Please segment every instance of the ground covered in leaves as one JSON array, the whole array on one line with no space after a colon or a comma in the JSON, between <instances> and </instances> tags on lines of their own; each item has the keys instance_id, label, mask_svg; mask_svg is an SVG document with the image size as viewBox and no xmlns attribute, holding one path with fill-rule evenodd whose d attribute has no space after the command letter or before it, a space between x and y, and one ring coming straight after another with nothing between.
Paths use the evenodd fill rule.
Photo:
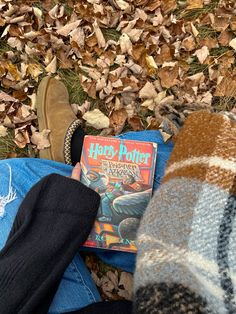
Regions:
<instances>
[{"instance_id":1,"label":"ground covered in leaves","mask_svg":"<svg viewBox=\"0 0 236 314\"><path fill-rule=\"evenodd\" d=\"M72 107L77 117L81 119L85 128L89 134L113 135L129 130L160 129L166 141L177 134L187 115L195 110L222 111L220 110L235 111L236 97L236 69L235 65L236 37L236 4L234 0L83 0L70 0L66 1L52 0L38 1L0 0L0 159L12 157L29 156L37 156L38 150L49 146L47 136L50 131L38 132L37 117L36 91L41 78L47 75L54 76L64 82L68 88ZM119 296L121 275L117 271L117 279L109 273L107 283L102 282L96 272L96 281L99 287L109 286L107 297L114 288Z\"/></svg>"},{"instance_id":2,"label":"ground covered in leaves","mask_svg":"<svg viewBox=\"0 0 236 314\"><path fill-rule=\"evenodd\" d=\"M78 117L82 119L89 133L93 134L112 135L128 130L161 129L166 139L177 133L185 118L190 112L201 109L218 111L223 110L235 110L236 75L235 68L236 33L236 1L224 0L188 0L184 1L170 0L112 0L62 1L50 0L40 1L0 0L0 141L1 147L0 158L24 155L34 156L38 150L49 145L46 136L48 132L41 134L37 132L36 90L41 78L46 75L52 75L64 81L70 92L71 104ZM2 149L5 143L8 149Z\"/></svg>"}]
</instances>

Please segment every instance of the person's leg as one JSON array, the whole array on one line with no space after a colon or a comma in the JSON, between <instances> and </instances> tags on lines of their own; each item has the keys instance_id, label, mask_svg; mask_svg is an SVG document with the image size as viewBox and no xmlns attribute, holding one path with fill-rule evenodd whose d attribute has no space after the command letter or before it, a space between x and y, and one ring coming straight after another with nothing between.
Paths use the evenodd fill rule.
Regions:
<instances>
[{"instance_id":1,"label":"person's leg","mask_svg":"<svg viewBox=\"0 0 236 314\"><path fill-rule=\"evenodd\" d=\"M51 173L57 173L66 176L70 176L71 174L72 167L48 160L34 159L28 159L12 159L0 161L0 235L0 250L4 246L17 213L17 210L24 197L31 187L43 177ZM58 289L49 311L52 314L68 312L73 310L77 310L95 302L99 302L101 299L97 289L83 261L78 254L77 254L65 272Z\"/></svg>"},{"instance_id":2,"label":"person's leg","mask_svg":"<svg viewBox=\"0 0 236 314\"><path fill-rule=\"evenodd\" d=\"M77 117L73 114L69 104L69 96L64 85L61 91L57 93L56 91L61 88L62 82L58 82L57 80L45 78L40 85L38 96L38 107L41 107L40 112L47 112L47 117L42 114L39 118L41 128L47 124L47 128L51 129L51 134L52 144L58 142L58 127L62 128L60 132L60 145L54 145L48 150L46 152L51 151L50 155L46 154L49 158L60 156L60 160L73 165L77 162L79 162L83 144L83 139L85 134L76 121ZM154 190L158 188L161 179L164 173L165 166L168 159L173 148L173 143L164 143L161 133L158 131L142 131L138 132L130 132L119 135L118 137L124 139L144 141L154 142L158 144L158 148L155 174L154 181ZM105 262L126 271L133 272L135 265L135 254L131 253L117 252L107 251L103 252L99 249L96 254ZM60 120L60 117L66 112L68 118L64 120ZM42 150L41 156L46 155ZM52 109L58 104L55 110ZM54 114L56 109L57 115Z\"/></svg>"}]
</instances>

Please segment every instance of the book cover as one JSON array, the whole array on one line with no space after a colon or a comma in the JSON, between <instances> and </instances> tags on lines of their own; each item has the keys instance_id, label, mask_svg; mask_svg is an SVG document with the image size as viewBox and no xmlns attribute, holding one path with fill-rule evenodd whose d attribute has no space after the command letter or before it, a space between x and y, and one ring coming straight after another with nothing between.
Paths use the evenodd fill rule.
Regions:
<instances>
[{"instance_id":1,"label":"book cover","mask_svg":"<svg viewBox=\"0 0 236 314\"><path fill-rule=\"evenodd\" d=\"M155 168L157 148L157 144L154 143L97 136L86 136L84 139L83 149L81 159L81 182L88 186L99 193L101 197L101 201L96 221L93 229L89 237L84 246L123 251L130 252L136 252L136 247L135 243L136 233L141 217L149 202L152 195L152 191Z\"/></svg>"}]
</instances>

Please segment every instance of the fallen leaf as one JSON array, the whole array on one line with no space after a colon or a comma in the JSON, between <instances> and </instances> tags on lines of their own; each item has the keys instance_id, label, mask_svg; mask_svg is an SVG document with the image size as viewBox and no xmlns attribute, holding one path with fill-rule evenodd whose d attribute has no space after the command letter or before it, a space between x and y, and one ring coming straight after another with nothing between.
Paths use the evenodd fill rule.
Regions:
<instances>
[{"instance_id":1,"label":"fallen leaf","mask_svg":"<svg viewBox=\"0 0 236 314\"><path fill-rule=\"evenodd\" d=\"M27 68L27 73L29 73L32 78L36 80L38 79L39 75L41 75L43 72L42 68L39 64L33 63L29 63L28 67Z\"/></svg>"},{"instance_id":2,"label":"fallen leaf","mask_svg":"<svg viewBox=\"0 0 236 314\"><path fill-rule=\"evenodd\" d=\"M2 91L0 91L0 101L7 102L18 102L18 99L15 98Z\"/></svg>"},{"instance_id":3,"label":"fallen leaf","mask_svg":"<svg viewBox=\"0 0 236 314\"><path fill-rule=\"evenodd\" d=\"M100 48L104 48L106 45L106 41L100 28L97 22L97 20L95 20L93 24L95 34L97 39L98 45Z\"/></svg>"},{"instance_id":4,"label":"fallen leaf","mask_svg":"<svg viewBox=\"0 0 236 314\"><path fill-rule=\"evenodd\" d=\"M21 128L19 128L14 130L15 136L14 141L19 148L23 148L28 144L30 143L30 139L29 136L28 131L24 129L25 127Z\"/></svg>"},{"instance_id":5,"label":"fallen leaf","mask_svg":"<svg viewBox=\"0 0 236 314\"><path fill-rule=\"evenodd\" d=\"M173 136L165 132L161 129L159 129L160 134L161 133L164 143L165 143Z\"/></svg>"},{"instance_id":6,"label":"fallen leaf","mask_svg":"<svg viewBox=\"0 0 236 314\"><path fill-rule=\"evenodd\" d=\"M128 115L125 109L123 107L122 109L116 110L111 113L110 118L110 126L114 128L115 135L117 135L121 133L124 127L126 121L128 117Z\"/></svg>"},{"instance_id":7,"label":"fallen leaf","mask_svg":"<svg viewBox=\"0 0 236 314\"><path fill-rule=\"evenodd\" d=\"M89 111L90 107L91 107L91 103L90 102L86 100L81 106L78 106L78 110L80 111L82 116L88 111Z\"/></svg>"},{"instance_id":8,"label":"fallen leaf","mask_svg":"<svg viewBox=\"0 0 236 314\"><path fill-rule=\"evenodd\" d=\"M15 37L10 37L7 41L8 45L13 48L15 48L19 51L21 51L23 49L24 45L23 41L22 41L19 39Z\"/></svg>"},{"instance_id":9,"label":"fallen leaf","mask_svg":"<svg viewBox=\"0 0 236 314\"><path fill-rule=\"evenodd\" d=\"M127 32L127 34L133 43L135 43L139 41L141 36L143 32L143 29L137 29L135 28L131 30L132 31Z\"/></svg>"},{"instance_id":10,"label":"fallen leaf","mask_svg":"<svg viewBox=\"0 0 236 314\"><path fill-rule=\"evenodd\" d=\"M236 98L236 78L235 74L234 76L230 75L232 76L224 77L223 77L221 81L217 86L216 90L214 94L214 96L232 97Z\"/></svg>"},{"instance_id":11,"label":"fallen leaf","mask_svg":"<svg viewBox=\"0 0 236 314\"><path fill-rule=\"evenodd\" d=\"M149 76L150 75L154 75L156 72L158 68L158 67L153 57L151 56L147 56L146 58L146 62L148 69Z\"/></svg>"},{"instance_id":12,"label":"fallen leaf","mask_svg":"<svg viewBox=\"0 0 236 314\"><path fill-rule=\"evenodd\" d=\"M132 296L133 284L133 278L132 274L125 272L121 272L120 277L119 283L119 287L122 288L122 287L128 292L130 297Z\"/></svg>"},{"instance_id":13,"label":"fallen leaf","mask_svg":"<svg viewBox=\"0 0 236 314\"><path fill-rule=\"evenodd\" d=\"M95 129L99 129L108 128L110 124L110 122L109 118L102 113L99 109L94 109L94 110L87 112L83 115L83 119L86 120L88 125L94 127Z\"/></svg>"},{"instance_id":14,"label":"fallen leaf","mask_svg":"<svg viewBox=\"0 0 236 314\"><path fill-rule=\"evenodd\" d=\"M28 95L28 98L32 99L31 100L31 109L34 110L36 109L37 100L37 96L36 93L31 94L33 95Z\"/></svg>"},{"instance_id":15,"label":"fallen leaf","mask_svg":"<svg viewBox=\"0 0 236 314\"><path fill-rule=\"evenodd\" d=\"M199 35L199 31L197 29L192 22L191 25L192 32L195 38L196 37Z\"/></svg>"},{"instance_id":16,"label":"fallen leaf","mask_svg":"<svg viewBox=\"0 0 236 314\"><path fill-rule=\"evenodd\" d=\"M210 38L206 38L200 39L200 41L199 42L201 46L205 46L210 50L215 48L219 48L218 40L214 38L212 38L208 37Z\"/></svg>"},{"instance_id":17,"label":"fallen leaf","mask_svg":"<svg viewBox=\"0 0 236 314\"><path fill-rule=\"evenodd\" d=\"M80 25L81 21L82 20L77 20L77 21L69 23L60 28L56 31L58 34L66 37L67 36Z\"/></svg>"},{"instance_id":18,"label":"fallen leaf","mask_svg":"<svg viewBox=\"0 0 236 314\"><path fill-rule=\"evenodd\" d=\"M152 12L156 10L161 4L161 1L159 0L149 0L146 6L145 5L145 9Z\"/></svg>"},{"instance_id":19,"label":"fallen leaf","mask_svg":"<svg viewBox=\"0 0 236 314\"><path fill-rule=\"evenodd\" d=\"M5 126L1 125L0 126L0 137L5 137L7 134L7 128Z\"/></svg>"},{"instance_id":20,"label":"fallen leaf","mask_svg":"<svg viewBox=\"0 0 236 314\"><path fill-rule=\"evenodd\" d=\"M229 30L225 30L223 31L222 31L220 35L218 41L219 39L219 43L223 46L229 46L229 44L231 41L233 36L231 32Z\"/></svg>"},{"instance_id":21,"label":"fallen leaf","mask_svg":"<svg viewBox=\"0 0 236 314\"><path fill-rule=\"evenodd\" d=\"M132 43L128 35L124 33L123 33L120 38L119 41L120 46L122 54L129 53L127 54L132 55Z\"/></svg>"},{"instance_id":22,"label":"fallen leaf","mask_svg":"<svg viewBox=\"0 0 236 314\"><path fill-rule=\"evenodd\" d=\"M46 72L53 74L56 73L57 69L57 57L55 56L52 60L47 66L46 69L45 67Z\"/></svg>"},{"instance_id":23,"label":"fallen leaf","mask_svg":"<svg viewBox=\"0 0 236 314\"><path fill-rule=\"evenodd\" d=\"M175 67L166 67L159 69L158 74L161 80L161 83L162 87L167 88L169 88L175 86L178 82L177 78L179 74L179 67L177 66L173 66Z\"/></svg>"},{"instance_id":24,"label":"fallen leaf","mask_svg":"<svg viewBox=\"0 0 236 314\"><path fill-rule=\"evenodd\" d=\"M166 14L170 12L170 11L174 11L177 7L177 1L175 0L164 0L166 1L161 1L161 7L164 14Z\"/></svg>"},{"instance_id":25,"label":"fallen leaf","mask_svg":"<svg viewBox=\"0 0 236 314\"><path fill-rule=\"evenodd\" d=\"M235 51L236 49L236 38L232 39L229 43L229 46L233 48Z\"/></svg>"},{"instance_id":26,"label":"fallen leaf","mask_svg":"<svg viewBox=\"0 0 236 314\"><path fill-rule=\"evenodd\" d=\"M157 120L156 118L149 116L148 118L147 116L147 121L148 125L146 129L149 130L159 130L159 126L160 124Z\"/></svg>"},{"instance_id":27,"label":"fallen leaf","mask_svg":"<svg viewBox=\"0 0 236 314\"><path fill-rule=\"evenodd\" d=\"M41 150L50 147L50 143L48 138L49 134L51 131L47 129L45 129L41 131L43 132L34 132L31 137L31 142L37 146L37 149Z\"/></svg>"},{"instance_id":28,"label":"fallen leaf","mask_svg":"<svg viewBox=\"0 0 236 314\"><path fill-rule=\"evenodd\" d=\"M187 5L186 9L189 10L195 9L199 9L203 8L203 0L187 0Z\"/></svg>"},{"instance_id":29,"label":"fallen leaf","mask_svg":"<svg viewBox=\"0 0 236 314\"><path fill-rule=\"evenodd\" d=\"M139 92L139 98L146 99L152 99L156 97L157 97L158 94L157 93L154 86L151 82L147 82L144 86Z\"/></svg>"},{"instance_id":30,"label":"fallen leaf","mask_svg":"<svg viewBox=\"0 0 236 314\"><path fill-rule=\"evenodd\" d=\"M48 12L49 16L53 19L56 19L61 18L64 14L64 8L63 4L62 6L60 6L57 4Z\"/></svg>"},{"instance_id":31,"label":"fallen leaf","mask_svg":"<svg viewBox=\"0 0 236 314\"><path fill-rule=\"evenodd\" d=\"M134 131L139 131L144 129L144 128L141 118L139 116L135 116L133 117L128 119L128 122L130 126L131 126Z\"/></svg>"},{"instance_id":32,"label":"fallen leaf","mask_svg":"<svg viewBox=\"0 0 236 314\"><path fill-rule=\"evenodd\" d=\"M115 1L117 5L120 9L125 11L129 9L130 9L130 4L127 2L123 0L115 0Z\"/></svg>"},{"instance_id":33,"label":"fallen leaf","mask_svg":"<svg viewBox=\"0 0 236 314\"><path fill-rule=\"evenodd\" d=\"M113 272L114 271L108 271L106 274L106 275L110 280L113 284L116 289L118 286L118 281L119 283L118 278L118 273L117 271Z\"/></svg>"},{"instance_id":34,"label":"fallen leaf","mask_svg":"<svg viewBox=\"0 0 236 314\"><path fill-rule=\"evenodd\" d=\"M194 55L197 56L198 59L201 64L203 64L206 59L210 54L208 47L204 46L202 48L195 51Z\"/></svg>"},{"instance_id":35,"label":"fallen leaf","mask_svg":"<svg viewBox=\"0 0 236 314\"><path fill-rule=\"evenodd\" d=\"M187 51L192 51L196 48L196 44L195 40L193 36L190 36L186 38L182 41L182 47Z\"/></svg>"}]
</instances>

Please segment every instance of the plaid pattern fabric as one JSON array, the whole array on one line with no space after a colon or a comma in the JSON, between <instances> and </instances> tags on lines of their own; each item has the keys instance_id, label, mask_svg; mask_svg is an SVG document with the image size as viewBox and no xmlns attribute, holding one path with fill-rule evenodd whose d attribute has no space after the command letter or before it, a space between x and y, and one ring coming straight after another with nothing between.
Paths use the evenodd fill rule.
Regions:
<instances>
[{"instance_id":1,"label":"plaid pattern fabric","mask_svg":"<svg viewBox=\"0 0 236 314\"><path fill-rule=\"evenodd\" d=\"M205 112L198 112L190 115L178 137L167 167L165 176L159 189L151 200L142 220L138 234L138 252L135 279L134 295L135 299L135 313L149 314L156 313L176 314L181 313L216 313L220 314L229 313L236 313L236 159L236 123L234 117L226 114L213 114Z\"/></svg>"}]
</instances>

